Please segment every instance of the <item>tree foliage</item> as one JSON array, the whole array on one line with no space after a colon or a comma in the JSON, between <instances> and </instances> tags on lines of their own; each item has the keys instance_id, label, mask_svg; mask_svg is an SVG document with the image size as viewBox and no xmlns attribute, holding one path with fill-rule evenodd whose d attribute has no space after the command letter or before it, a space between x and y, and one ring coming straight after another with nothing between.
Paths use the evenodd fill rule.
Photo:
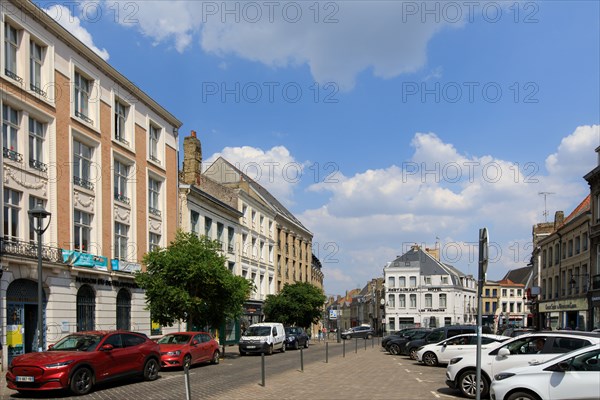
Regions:
<instances>
[{"instance_id":1,"label":"tree foliage","mask_svg":"<svg viewBox=\"0 0 600 400\"><path fill-rule=\"evenodd\" d=\"M236 318L242 314L242 306L249 297L254 288L251 282L242 277L233 275L225 266L226 258L223 254L220 242L203 236L199 237L192 233L178 231L174 241L166 248L155 249L144 256L143 261L147 271L136 274L136 282L145 292L147 305L151 313L153 320L165 326L171 326L179 320L186 322L190 325L218 327L228 318Z\"/></svg>"},{"instance_id":2,"label":"tree foliage","mask_svg":"<svg viewBox=\"0 0 600 400\"><path fill-rule=\"evenodd\" d=\"M318 323L322 316L323 308L326 297L321 289L307 282L297 282L293 284L286 284L280 293L276 295L268 295L265 301L264 310L267 321L280 322L286 325L294 325L308 328L313 323Z\"/></svg>"}]
</instances>

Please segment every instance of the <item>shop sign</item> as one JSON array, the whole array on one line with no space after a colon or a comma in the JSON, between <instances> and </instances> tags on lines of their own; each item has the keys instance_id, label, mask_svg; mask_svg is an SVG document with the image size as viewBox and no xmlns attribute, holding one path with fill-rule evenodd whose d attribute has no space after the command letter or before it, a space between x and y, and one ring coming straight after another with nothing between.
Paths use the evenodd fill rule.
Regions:
<instances>
[{"instance_id":1,"label":"shop sign","mask_svg":"<svg viewBox=\"0 0 600 400\"><path fill-rule=\"evenodd\" d=\"M108 261L107 257L99 256L87 253L83 253L78 251L74 251L62 249L63 263L74 266L91 268L100 270L107 271Z\"/></svg>"},{"instance_id":2,"label":"shop sign","mask_svg":"<svg viewBox=\"0 0 600 400\"><path fill-rule=\"evenodd\" d=\"M539 304L539 308L540 312L562 311L585 310L588 308L586 299L570 299L572 300L567 300L551 302L541 303Z\"/></svg>"},{"instance_id":3,"label":"shop sign","mask_svg":"<svg viewBox=\"0 0 600 400\"><path fill-rule=\"evenodd\" d=\"M76 282L84 284L89 284L102 286L117 287L124 287L132 289L136 289L139 288L138 285L132 282L125 282L117 280L106 279L100 278L92 278L76 276L75 279Z\"/></svg>"},{"instance_id":4,"label":"shop sign","mask_svg":"<svg viewBox=\"0 0 600 400\"><path fill-rule=\"evenodd\" d=\"M114 271L124 272L131 273L140 272L141 270L141 265L138 263L128 262L115 259L111 259L111 269Z\"/></svg>"},{"instance_id":5,"label":"shop sign","mask_svg":"<svg viewBox=\"0 0 600 400\"><path fill-rule=\"evenodd\" d=\"M446 312L446 309L438 308L440 309L426 308L424 309L419 309L419 312L423 313L424 312Z\"/></svg>"},{"instance_id":6,"label":"shop sign","mask_svg":"<svg viewBox=\"0 0 600 400\"><path fill-rule=\"evenodd\" d=\"M389 287L388 292L416 292L417 290L417 288L390 288Z\"/></svg>"}]
</instances>

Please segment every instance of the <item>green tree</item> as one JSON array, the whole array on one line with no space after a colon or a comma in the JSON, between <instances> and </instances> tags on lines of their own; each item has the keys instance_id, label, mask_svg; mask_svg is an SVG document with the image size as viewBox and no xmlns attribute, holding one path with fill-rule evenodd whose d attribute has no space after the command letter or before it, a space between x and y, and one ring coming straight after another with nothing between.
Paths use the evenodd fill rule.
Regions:
<instances>
[{"instance_id":1,"label":"green tree","mask_svg":"<svg viewBox=\"0 0 600 400\"><path fill-rule=\"evenodd\" d=\"M223 254L220 242L203 236L199 237L192 233L178 231L174 241L166 248L156 249L146 254L142 259L147 271L136 274L136 282L145 292L147 305L153 320L165 326L171 326L180 319L189 325L219 327L228 318L236 318L242 314L242 306L249 297L254 288L251 282L242 277L233 275L225 266L226 258Z\"/></svg>"},{"instance_id":2,"label":"green tree","mask_svg":"<svg viewBox=\"0 0 600 400\"><path fill-rule=\"evenodd\" d=\"M326 297L321 289L307 282L297 282L293 284L286 284L280 293L276 295L268 295L265 301L264 308L265 317L269 321L280 322L286 325L295 325L307 328L313 323L318 323L322 316L323 308Z\"/></svg>"}]
</instances>

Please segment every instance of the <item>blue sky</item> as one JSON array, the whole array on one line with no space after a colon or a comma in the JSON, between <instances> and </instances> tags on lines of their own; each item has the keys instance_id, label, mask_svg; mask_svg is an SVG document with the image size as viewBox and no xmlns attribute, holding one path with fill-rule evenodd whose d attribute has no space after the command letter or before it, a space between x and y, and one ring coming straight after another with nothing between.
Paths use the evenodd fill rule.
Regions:
<instances>
[{"instance_id":1,"label":"blue sky","mask_svg":"<svg viewBox=\"0 0 600 400\"><path fill-rule=\"evenodd\" d=\"M538 192L552 192L547 201L550 220L556 210L572 211L590 191L582 176L597 164L595 149L600 143L600 7L597 1L423 2L361 1L284 2L116 1L69 2L62 9L47 1L48 12L182 121L181 137L196 129L201 140L205 161L221 155L241 166L280 199L314 233L315 251L323 263L326 294L340 294L382 274L382 267L414 243L433 247L438 240L443 260L468 273L476 273L476 243L479 227L487 227L494 245L488 278L499 279L510 269L521 267L529 260L532 224L544 221L544 199Z\"/></svg>"}]
</instances>

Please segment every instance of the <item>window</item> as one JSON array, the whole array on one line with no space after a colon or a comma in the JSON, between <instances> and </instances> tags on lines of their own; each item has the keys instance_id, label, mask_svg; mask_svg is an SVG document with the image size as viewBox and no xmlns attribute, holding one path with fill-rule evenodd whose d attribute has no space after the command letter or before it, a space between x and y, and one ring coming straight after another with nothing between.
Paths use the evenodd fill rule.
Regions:
<instances>
[{"instance_id":1,"label":"window","mask_svg":"<svg viewBox=\"0 0 600 400\"><path fill-rule=\"evenodd\" d=\"M406 295L402 294L400 294L399 297L399 307L402 308L406 308Z\"/></svg>"},{"instance_id":2,"label":"window","mask_svg":"<svg viewBox=\"0 0 600 400\"><path fill-rule=\"evenodd\" d=\"M266 244L262 241L260 241L259 246L260 246L259 253L259 258L262 260L264 260L264 244Z\"/></svg>"},{"instance_id":3,"label":"window","mask_svg":"<svg viewBox=\"0 0 600 400\"><path fill-rule=\"evenodd\" d=\"M565 259L566 257L566 253L567 247L565 246L567 246L566 242L563 242L562 245L562 257L560 258Z\"/></svg>"},{"instance_id":4,"label":"window","mask_svg":"<svg viewBox=\"0 0 600 400\"><path fill-rule=\"evenodd\" d=\"M206 237L211 238L212 234L212 219L208 217L205 217L205 236L208 236Z\"/></svg>"},{"instance_id":5,"label":"window","mask_svg":"<svg viewBox=\"0 0 600 400\"><path fill-rule=\"evenodd\" d=\"M153 178L149 178L148 183L148 191L149 213L159 217L161 217L161 211L159 202L160 194L161 182ZM198 233L197 229L192 226L192 232ZM196 217L196 225L198 221L198 217ZM192 215L194 212L197 216L199 214L192 211Z\"/></svg>"},{"instance_id":6,"label":"window","mask_svg":"<svg viewBox=\"0 0 600 400\"><path fill-rule=\"evenodd\" d=\"M442 282L442 284L448 284L448 278L447 276L443 276L441 280Z\"/></svg>"},{"instance_id":7,"label":"window","mask_svg":"<svg viewBox=\"0 0 600 400\"><path fill-rule=\"evenodd\" d=\"M431 276L426 276L424 278L426 286L427 285L431 285Z\"/></svg>"},{"instance_id":8,"label":"window","mask_svg":"<svg viewBox=\"0 0 600 400\"><path fill-rule=\"evenodd\" d=\"M517 313L521 313L522 311L522 305L521 303L517 303Z\"/></svg>"},{"instance_id":9,"label":"window","mask_svg":"<svg viewBox=\"0 0 600 400\"><path fill-rule=\"evenodd\" d=\"M430 308L432 308L432 294L426 294L425 297L425 307Z\"/></svg>"},{"instance_id":10,"label":"window","mask_svg":"<svg viewBox=\"0 0 600 400\"><path fill-rule=\"evenodd\" d=\"M575 254L580 254L581 250L581 240L580 236L577 236L575 239Z\"/></svg>"},{"instance_id":11,"label":"window","mask_svg":"<svg viewBox=\"0 0 600 400\"><path fill-rule=\"evenodd\" d=\"M568 241L568 256L571 257L573 256L573 241L572 239Z\"/></svg>"},{"instance_id":12,"label":"window","mask_svg":"<svg viewBox=\"0 0 600 400\"><path fill-rule=\"evenodd\" d=\"M411 276L409 279L410 283L410 287L416 287L417 285L417 278L415 276Z\"/></svg>"},{"instance_id":13,"label":"window","mask_svg":"<svg viewBox=\"0 0 600 400\"><path fill-rule=\"evenodd\" d=\"M553 248L551 245L550 248L548 250L548 265L549 267L553 265Z\"/></svg>"},{"instance_id":14,"label":"window","mask_svg":"<svg viewBox=\"0 0 600 400\"><path fill-rule=\"evenodd\" d=\"M391 308L395 308L395 295L393 294L389 294L388 297L388 306Z\"/></svg>"},{"instance_id":15,"label":"window","mask_svg":"<svg viewBox=\"0 0 600 400\"><path fill-rule=\"evenodd\" d=\"M554 249L554 265L557 265L559 261L560 255L559 248L559 244L555 244Z\"/></svg>"},{"instance_id":16,"label":"window","mask_svg":"<svg viewBox=\"0 0 600 400\"><path fill-rule=\"evenodd\" d=\"M490 304L489 302L485 302L485 313L488 314L489 314L490 310Z\"/></svg>"},{"instance_id":17,"label":"window","mask_svg":"<svg viewBox=\"0 0 600 400\"><path fill-rule=\"evenodd\" d=\"M88 123L94 123L89 117L89 101L92 84L92 80L88 79L79 72L76 71L74 79L74 98L75 116L82 119Z\"/></svg>"},{"instance_id":18,"label":"window","mask_svg":"<svg viewBox=\"0 0 600 400\"><path fill-rule=\"evenodd\" d=\"M82 252L88 252L89 250L92 218L93 218L91 214L82 211L76 210L74 212L74 250Z\"/></svg>"},{"instance_id":19,"label":"window","mask_svg":"<svg viewBox=\"0 0 600 400\"><path fill-rule=\"evenodd\" d=\"M149 251L152 251L160 247L161 235L154 233L150 232L149 235Z\"/></svg>"},{"instance_id":20,"label":"window","mask_svg":"<svg viewBox=\"0 0 600 400\"><path fill-rule=\"evenodd\" d=\"M158 149L160 137L161 129L151 124L149 131L149 156L150 160L160 164Z\"/></svg>"},{"instance_id":21,"label":"window","mask_svg":"<svg viewBox=\"0 0 600 400\"><path fill-rule=\"evenodd\" d=\"M17 162L22 162L22 155L18 153L18 142L19 120L19 112L15 109L7 105L3 105L2 110L3 110L2 115L3 150L4 157Z\"/></svg>"},{"instance_id":22,"label":"window","mask_svg":"<svg viewBox=\"0 0 600 400\"><path fill-rule=\"evenodd\" d=\"M29 198L29 210L33 209L33 208L39 204L43 205L41 206L45 208L46 208L46 203L43 199L35 197L30 195ZM28 225L30 226L29 233L29 238L30 242L35 243L37 243L37 235L35 232L34 227L30 224Z\"/></svg>"},{"instance_id":23,"label":"window","mask_svg":"<svg viewBox=\"0 0 600 400\"><path fill-rule=\"evenodd\" d=\"M502 312L507 312L507 304L508 303L504 302L502 304Z\"/></svg>"},{"instance_id":24,"label":"window","mask_svg":"<svg viewBox=\"0 0 600 400\"><path fill-rule=\"evenodd\" d=\"M389 277L388 280L388 288L394 288L395 286L395 277Z\"/></svg>"},{"instance_id":25,"label":"window","mask_svg":"<svg viewBox=\"0 0 600 400\"><path fill-rule=\"evenodd\" d=\"M95 189L90 181L92 157L92 149L91 147L77 141L74 141L73 146L73 162L74 184L91 190Z\"/></svg>"},{"instance_id":26,"label":"window","mask_svg":"<svg viewBox=\"0 0 600 400\"><path fill-rule=\"evenodd\" d=\"M417 303L416 294L410 294L410 308L415 308L417 307Z\"/></svg>"},{"instance_id":27,"label":"window","mask_svg":"<svg viewBox=\"0 0 600 400\"><path fill-rule=\"evenodd\" d=\"M115 159L114 164L114 196L115 200L119 201L126 204L130 204L130 200L128 196L128 184L129 166Z\"/></svg>"},{"instance_id":28,"label":"window","mask_svg":"<svg viewBox=\"0 0 600 400\"><path fill-rule=\"evenodd\" d=\"M517 289L517 297L521 298L522 296L522 289Z\"/></svg>"},{"instance_id":29,"label":"window","mask_svg":"<svg viewBox=\"0 0 600 400\"><path fill-rule=\"evenodd\" d=\"M129 291L125 288L121 288L117 294L116 305L116 330L131 330L131 322L130 318L131 312L131 295ZM128 334L123 336L129 336Z\"/></svg>"},{"instance_id":30,"label":"window","mask_svg":"<svg viewBox=\"0 0 600 400\"><path fill-rule=\"evenodd\" d=\"M588 249L588 233L583 233L582 238L582 249L583 251L587 251Z\"/></svg>"},{"instance_id":31,"label":"window","mask_svg":"<svg viewBox=\"0 0 600 400\"><path fill-rule=\"evenodd\" d=\"M547 250L543 250L542 255L542 268L546 268L547 264Z\"/></svg>"},{"instance_id":32,"label":"window","mask_svg":"<svg viewBox=\"0 0 600 400\"><path fill-rule=\"evenodd\" d=\"M5 22L5 33L4 37L5 43L5 61L4 66L6 75L15 80L22 83L23 79L17 75L17 60L18 38L18 33L17 29Z\"/></svg>"},{"instance_id":33,"label":"window","mask_svg":"<svg viewBox=\"0 0 600 400\"><path fill-rule=\"evenodd\" d=\"M489 297L490 295L490 290L491 289L487 288L485 290L485 297Z\"/></svg>"},{"instance_id":34,"label":"window","mask_svg":"<svg viewBox=\"0 0 600 400\"><path fill-rule=\"evenodd\" d=\"M129 226L121 223L115 222L114 229L115 229L114 238L114 258L121 260L127 260L128 234Z\"/></svg>"},{"instance_id":35,"label":"window","mask_svg":"<svg viewBox=\"0 0 600 400\"><path fill-rule=\"evenodd\" d=\"M29 117L29 165L33 168L45 172L47 171L47 165L43 163L44 158L43 153L43 149L45 137L45 126L39 121L33 118Z\"/></svg>"},{"instance_id":36,"label":"window","mask_svg":"<svg viewBox=\"0 0 600 400\"><path fill-rule=\"evenodd\" d=\"M89 331L94 330L95 310L95 294L92 288L88 285L82 285L78 290L76 302L77 314L77 331Z\"/></svg>"},{"instance_id":37,"label":"window","mask_svg":"<svg viewBox=\"0 0 600 400\"><path fill-rule=\"evenodd\" d=\"M243 235L242 233L242 250L244 255L247 255L247 239L248 235L244 233Z\"/></svg>"},{"instance_id":38,"label":"window","mask_svg":"<svg viewBox=\"0 0 600 400\"><path fill-rule=\"evenodd\" d=\"M114 112L114 138L118 141L128 146L129 146L129 142L127 139L126 125L130 107L115 99Z\"/></svg>"},{"instance_id":39,"label":"window","mask_svg":"<svg viewBox=\"0 0 600 400\"><path fill-rule=\"evenodd\" d=\"M199 233L199 213L195 211L190 211L190 216L191 232L195 233L198 237Z\"/></svg>"},{"instance_id":40,"label":"window","mask_svg":"<svg viewBox=\"0 0 600 400\"><path fill-rule=\"evenodd\" d=\"M18 239L19 235L19 216L21 208L20 205L21 193L5 187L4 190L4 239Z\"/></svg>"},{"instance_id":41,"label":"window","mask_svg":"<svg viewBox=\"0 0 600 400\"><path fill-rule=\"evenodd\" d=\"M400 285L397 287L406 287L406 278L404 277L399 277L399 278L398 282L399 281L398 285Z\"/></svg>"},{"instance_id":42,"label":"window","mask_svg":"<svg viewBox=\"0 0 600 400\"><path fill-rule=\"evenodd\" d=\"M510 289L510 297L514 297L514 292L515 294L514 290L515 289Z\"/></svg>"},{"instance_id":43,"label":"window","mask_svg":"<svg viewBox=\"0 0 600 400\"><path fill-rule=\"evenodd\" d=\"M234 229L233 227L229 227L227 228L228 232L228 236L227 249L229 253L233 253L234 249Z\"/></svg>"},{"instance_id":44,"label":"window","mask_svg":"<svg viewBox=\"0 0 600 400\"><path fill-rule=\"evenodd\" d=\"M497 294L497 289L492 289L492 297L498 297Z\"/></svg>"},{"instance_id":45,"label":"window","mask_svg":"<svg viewBox=\"0 0 600 400\"><path fill-rule=\"evenodd\" d=\"M440 294L439 297L439 308L445 309L447 306L446 307L447 301L447 295L445 294Z\"/></svg>"},{"instance_id":46,"label":"window","mask_svg":"<svg viewBox=\"0 0 600 400\"><path fill-rule=\"evenodd\" d=\"M512 313L515 311L514 308L514 303L512 302L510 303L509 304L509 312Z\"/></svg>"},{"instance_id":47,"label":"window","mask_svg":"<svg viewBox=\"0 0 600 400\"><path fill-rule=\"evenodd\" d=\"M35 92L45 97L46 93L42 89L43 84L42 81L42 71L44 48L39 44L34 41L30 41L30 89Z\"/></svg>"}]
</instances>

